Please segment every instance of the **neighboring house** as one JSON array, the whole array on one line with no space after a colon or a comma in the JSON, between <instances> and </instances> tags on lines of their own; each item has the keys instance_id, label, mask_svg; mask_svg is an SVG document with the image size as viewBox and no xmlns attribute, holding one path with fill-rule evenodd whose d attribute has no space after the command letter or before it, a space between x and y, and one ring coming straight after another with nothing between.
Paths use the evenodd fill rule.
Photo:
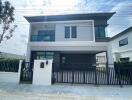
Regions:
<instances>
[{"instance_id":1,"label":"neighboring house","mask_svg":"<svg viewBox=\"0 0 132 100\"><path fill-rule=\"evenodd\" d=\"M75 14L59 15L43 16L39 16L25 17L26 19L30 24L30 31L28 47L27 54L27 61L34 62L35 59L53 59L53 68L54 70L73 69L87 69L87 67L91 67L95 66L96 62L96 54L103 52L106 52L108 64L112 64L113 62L112 58L112 54L109 43L109 38L106 36L105 29L108 26L107 21L111 18L114 13L89 13L87 14Z\"/></svg>"},{"instance_id":2,"label":"neighboring house","mask_svg":"<svg viewBox=\"0 0 132 100\"><path fill-rule=\"evenodd\" d=\"M110 41L112 46L112 50L114 61L132 61L132 26L123 31L113 37L112 37Z\"/></svg>"},{"instance_id":3,"label":"neighboring house","mask_svg":"<svg viewBox=\"0 0 132 100\"><path fill-rule=\"evenodd\" d=\"M0 58L4 58L17 59L25 59L26 57L27 56L21 55L12 54L10 53L0 52Z\"/></svg>"},{"instance_id":4,"label":"neighboring house","mask_svg":"<svg viewBox=\"0 0 132 100\"><path fill-rule=\"evenodd\" d=\"M106 67L107 60L106 55L106 53L104 52L102 53L100 53L96 54L96 62L97 66L95 67Z\"/></svg>"}]
</instances>

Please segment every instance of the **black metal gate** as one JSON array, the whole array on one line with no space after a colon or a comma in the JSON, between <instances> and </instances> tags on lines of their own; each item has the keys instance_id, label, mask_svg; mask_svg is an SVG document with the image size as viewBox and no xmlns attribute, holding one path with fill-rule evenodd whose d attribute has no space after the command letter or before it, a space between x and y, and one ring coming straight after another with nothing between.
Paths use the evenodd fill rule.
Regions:
<instances>
[{"instance_id":1,"label":"black metal gate","mask_svg":"<svg viewBox=\"0 0 132 100\"><path fill-rule=\"evenodd\" d=\"M62 70L54 72L53 73L53 83L64 83L81 84L87 84L104 85L122 85L120 86L125 85L132 85L132 68L125 68L125 67L121 69L110 68L101 67L97 67L93 70L94 69L90 70L83 70L85 71L77 70Z\"/></svg>"},{"instance_id":2,"label":"black metal gate","mask_svg":"<svg viewBox=\"0 0 132 100\"><path fill-rule=\"evenodd\" d=\"M33 73L33 64L29 62L24 62L23 60L22 64L20 76L20 83L32 83Z\"/></svg>"}]
</instances>

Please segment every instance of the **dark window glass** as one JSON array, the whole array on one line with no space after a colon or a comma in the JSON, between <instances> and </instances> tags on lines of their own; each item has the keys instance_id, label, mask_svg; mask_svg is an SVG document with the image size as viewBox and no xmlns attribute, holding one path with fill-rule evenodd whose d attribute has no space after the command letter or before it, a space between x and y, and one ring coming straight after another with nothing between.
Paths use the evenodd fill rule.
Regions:
<instances>
[{"instance_id":1,"label":"dark window glass","mask_svg":"<svg viewBox=\"0 0 132 100\"><path fill-rule=\"evenodd\" d=\"M46 58L49 59L53 59L53 57L54 53L52 52L46 52Z\"/></svg>"},{"instance_id":2,"label":"dark window glass","mask_svg":"<svg viewBox=\"0 0 132 100\"><path fill-rule=\"evenodd\" d=\"M100 38L101 37L105 37L105 28L103 27L99 27Z\"/></svg>"},{"instance_id":3,"label":"dark window glass","mask_svg":"<svg viewBox=\"0 0 132 100\"><path fill-rule=\"evenodd\" d=\"M96 26L95 29L95 34L96 38L105 38L105 27L103 26Z\"/></svg>"},{"instance_id":4,"label":"dark window glass","mask_svg":"<svg viewBox=\"0 0 132 100\"><path fill-rule=\"evenodd\" d=\"M65 38L70 38L70 27L66 26L65 29Z\"/></svg>"},{"instance_id":5,"label":"dark window glass","mask_svg":"<svg viewBox=\"0 0 132 100\"><path fill-rule=\"evenodd\" d=\"M42 30L38 31L38 34L36 35L32 35L31 37L31 41L55 41L55 31L53 30Z\"/></svg>"},{"instance_id":6,"label":"dark window glass","mask_svg":"<svg viewBox=\"0 0 132 100\"><path fill-rule=\"evenodd\" d=\"M120 47L128 44L128 38L124 38L126 39L123 39L119 41L119 45Z\"/></svg>"},{"instance_id":7,"label":"dark window glass","mask_svg":"<svg viewBox=\"0 0 132 100\"><path fill-rule=\"evenodd\" d=\"M36 52L36 59L45 59L45 52Z\"/></svg>"},{"instance_id":8,"label":"dark window glass","mask_svg":"<svg viewBox=\"0 0 132 100\"><path fill-rule=\"evenodd\" d=\"M129 57L124 57L126 58L120 58L120 61L123 62L129 62Z\"/></svg>"},{"instance_id":9,"label":"dark window glass","mask_svg":"<svg viewBox=\"0 0 132 100\"><path fill-rule=\"evenodd\" d=\"M95 27L95 35L97 39L99 36L100 36L98 31L98 27Z\"/></svg>"},{"instance_id":10,"label":"dark window glass","mask_svg":"<svg viewBox=\"0 0 132 100\"><path fill-rule=\"evenodd\" d=\"M76 26L72 26L71 28L71 32L72 38L77 38L77 30Z\"/></svg>"},{"instance_id":11,"label":"dark window glass","mask_svg":"<svg viewBox=\"0 0 132 100\"><path fill-rule=\"evenodd\" d=\"M36 59L53 59L54 52L53 54L53 52L49 52L43 51L45 52L41 51L39 52L38 50L36 53Z\"/></svg>"},{"instance_id":12,"label":"dark window glass","mask_svg":"<svg viewBox=\"0 0 132 100\"><path fill-rule=\"evenodd\" d=\"M55 41L55 31L53 30L42 30L38 31L38 33L37 40L40 41Z\"/></svg>"}]
</instances>

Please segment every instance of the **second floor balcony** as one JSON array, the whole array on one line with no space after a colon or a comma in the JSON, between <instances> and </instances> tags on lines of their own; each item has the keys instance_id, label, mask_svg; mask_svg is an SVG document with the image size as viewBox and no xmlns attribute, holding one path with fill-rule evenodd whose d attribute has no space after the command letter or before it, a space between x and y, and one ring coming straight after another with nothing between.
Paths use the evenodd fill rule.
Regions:
<instances>
[{"instance_id":1,"label":"second floor balcony","mask_svg":"<svg viewBox=\"0 0 132 100\"><path fill-rule=\"evenodd\" d=\"M46 35L48 36L44 35L31 35L31 40L30 38L31 42L55 42L55 35ZM107 42L111 39L108 37L104 37L102 38L95 38L95 41L98 42Z\"/></svg>"},{"instance_id":2,"label":"second floor balcony","mask_svg":"<svg viewBox=\"0 0 132 100\"><path fill-rule=\"evenodd\" d=\"M34 24L31 26L30 41L33 42L46 42L63 41L77 41L75 42L80 41L84 41L101 42L108 42L110 38L106 37L105 28L107 26L94 26L92 25L92 21L89 21L85 23L84 22L80 23L76 22L72 22L72 24L68 23L64 24L66 23L62 23L50 24L52 23L44 24Z\"/></svg>"},{"instance_id":3,"label":"second floor balcony","mask_svg":"<svg viewBox=\"0 0 132 100\"><path fill-rule=\"evenodd\" d=\"M34 42L42 42L40 41L45 42L51 42L55 41L55 36L53 35L31 35L31 41Z\"/></svg>"},{"instance_id":4,"label":"second floor balcony","mask_svg":"<svg viewBox=\"0 0 132 100\"><path fill-rule=\"evenodd\" d=\"M42 30L37 32L39 33L37 34L32 34L30 39L32 42L36 42L39 41L40 42L41 41L46 42L51 41L55 41L55 31L53 30Z\"/></svg>"}]
</instances>

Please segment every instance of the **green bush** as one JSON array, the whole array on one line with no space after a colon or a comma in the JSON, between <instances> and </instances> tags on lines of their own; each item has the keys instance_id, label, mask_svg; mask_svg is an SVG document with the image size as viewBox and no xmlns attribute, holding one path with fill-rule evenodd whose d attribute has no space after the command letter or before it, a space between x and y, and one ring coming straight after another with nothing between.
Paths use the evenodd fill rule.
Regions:
<instances>
[{"instance_id":1,"label":"green bush","mask_svg":"<svg viewBox=\"0 0 132 100\"><path fill-rule=\"evenodd\" d=\"M119 74L122 76L131 76L132 72L132 61L130 62L115 62L114 65L115 70L116 74L120 75Z\"/></svg>"},{"instance_id":2,"label":"green bush","mask_svg":"<svg viewBox=\"0 0 132 100\"><path fill-rule=\"evenodd\" d=\"M5 59L0 59L0 71L11 72L18 72L19 64L19 60L17 59L7 59L3 58Z\"/></svg>"}]
</instances>

